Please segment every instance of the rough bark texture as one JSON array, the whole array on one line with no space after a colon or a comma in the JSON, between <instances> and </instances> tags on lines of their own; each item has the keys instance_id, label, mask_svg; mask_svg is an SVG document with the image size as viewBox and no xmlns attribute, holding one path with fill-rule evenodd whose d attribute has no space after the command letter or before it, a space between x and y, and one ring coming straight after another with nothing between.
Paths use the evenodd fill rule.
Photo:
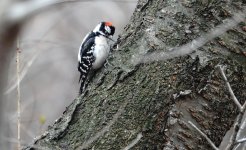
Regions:
<instances>
[{"instance_id":1,"label":"rough bark texture","mask_svg":"<svg viewBox=\"0 0 246 150\"><path fill-rule=\"evenodd\" d=\"M134 66L129 59L133 56L143 55L155 51L169 51L170 48L179 46L189 42L193 39L202 35L231 16L231 15L245 6L245 1L239 1L230 2L222 0L187 0L181 1L177 0L140 0L129 24L125 27L125 31L118 40L117 45L109 59L110 65L100 70L92 80L86 92L68 106L63 115L29 148L41 147L52 149L80 149L84 147L90 149L123 149L142 132L143 137L132 149L183 149L206 150L211 148L203 138L195 131L189 128L187 121L191 121L199 127L218 146L226 133L230 128L238 112L237 108L230 98L229 94L219 73L215 66L219 64L227 66L226 74L238 99L242 102L246 99L246 75L245 71L246 67L244 52L246 43L246 32L242 29L245 23L241 24L205 45L192 54L164 61ZM190 93L189 94L177 97L181 91Z\"/></svg>"}]
</instances>

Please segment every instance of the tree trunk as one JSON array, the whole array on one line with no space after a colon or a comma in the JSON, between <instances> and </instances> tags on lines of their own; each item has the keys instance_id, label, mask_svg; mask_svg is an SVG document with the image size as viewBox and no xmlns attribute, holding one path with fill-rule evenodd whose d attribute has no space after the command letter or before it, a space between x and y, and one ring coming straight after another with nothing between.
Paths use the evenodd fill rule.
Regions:
<instances>
[{"instance_id":1,"label":"tree trunk","mask_svg":"<svg viewBox=\"0 0 246 150\"><path fill-rule=\"evenodd\" d=\"M245 1L232 2L221 0L184 1L166 0L139 0L133 16L115 45L112 53L108 61L110 64L98 71L88 86L87 91L78 98L66 109L61 117L39 138L28 149L42 148L55 149L127 149L131 148L136 149L181 149L206 150L211 148L205 139L189 126L188 121L192 121L200 129L218 146L233 123L238 113L238 109L231 99L223 80L216 68L217 65L226 65L226 74L234 92L242 104L246 98L245 74L246 64L244 53L246 42L245 22L240 24L219 37L211 40L191 54L155 62L134 65L130 59L147 55L151 52L171 52L171 48L183 45L202 35L223 22L245 6Z\"/></svg>"}]
</instances>

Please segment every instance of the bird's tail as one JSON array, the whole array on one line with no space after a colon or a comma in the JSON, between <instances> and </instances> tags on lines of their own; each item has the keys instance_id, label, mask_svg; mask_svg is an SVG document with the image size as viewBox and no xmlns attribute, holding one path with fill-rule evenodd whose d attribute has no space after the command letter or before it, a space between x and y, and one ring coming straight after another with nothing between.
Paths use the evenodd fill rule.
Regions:
<instances>
[{"instance_id":1,"label":"bird's tail","mask_svg":"<svg viewBox=\"0 0 246 150\"><path fill-rule=\"evenodd\" d=\"M87 66L85 65L81 65L83 64L78 63L78 71L80 72L80 76L79 80L80 86L79 94L83 94L81 93L85 90L86 86L86 81L90 68L89 70L90 66L85 67Z\"/></svg>"},{"instance_id":2,"label":"bird's tail","mask_svg":"<svg viewBox=\"0 0 246 150\"><path fill-rule=\"evenodd\" d=\"M79 94L82 94L83 90L84 91L86 87L86 82L87 74L82 73L84 74L82 74L81 72L79 81L80 83L81 81L80 86Z\"/></svg>"}]
</instances>

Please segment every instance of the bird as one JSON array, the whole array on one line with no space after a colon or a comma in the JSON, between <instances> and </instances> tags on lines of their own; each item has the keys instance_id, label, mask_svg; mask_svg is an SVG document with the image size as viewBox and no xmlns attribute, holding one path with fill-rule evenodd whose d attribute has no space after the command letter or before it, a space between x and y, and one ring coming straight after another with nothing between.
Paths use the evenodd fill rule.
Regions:
<instances>
[{"instance_id":1,"label":"bird","mask_svg":"<svg viewBox=\"0 0 246 150\"><path fill-rule=\"evenodd\" d=\"M81 83L80 87L79 94L82 94L86 86L85 84L89 73L92 70L96 70L100 68L105 62L109 54L110 49L109 40L112 40L112 38L115 32L115 28L111 22L100 22L94 29L85 36L83 40L79 49L78 56L78 70L80 73L79 83Z\"/></svg>"}]
</instances>

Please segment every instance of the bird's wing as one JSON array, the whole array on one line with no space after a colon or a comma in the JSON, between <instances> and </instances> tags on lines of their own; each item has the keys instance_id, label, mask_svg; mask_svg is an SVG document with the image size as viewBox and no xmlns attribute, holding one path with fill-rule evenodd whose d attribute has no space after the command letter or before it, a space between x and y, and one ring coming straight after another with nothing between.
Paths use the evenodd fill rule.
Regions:
<instances>
[{"instance_id":1,"label":"bird's wing","mask_svg":"<svg viewBox=\"0 0 246 150\"><path fill-rule=\"evenodd\" d=\"M81 45L80 48L80 56L82 57L85 52L89 47L90 49L90 46L92 46L94 42L92 39L94 39L92 38L96 36L97 35L93 32L91 32L87 34L83 40Z\"/></svg>"}]
</instances>

